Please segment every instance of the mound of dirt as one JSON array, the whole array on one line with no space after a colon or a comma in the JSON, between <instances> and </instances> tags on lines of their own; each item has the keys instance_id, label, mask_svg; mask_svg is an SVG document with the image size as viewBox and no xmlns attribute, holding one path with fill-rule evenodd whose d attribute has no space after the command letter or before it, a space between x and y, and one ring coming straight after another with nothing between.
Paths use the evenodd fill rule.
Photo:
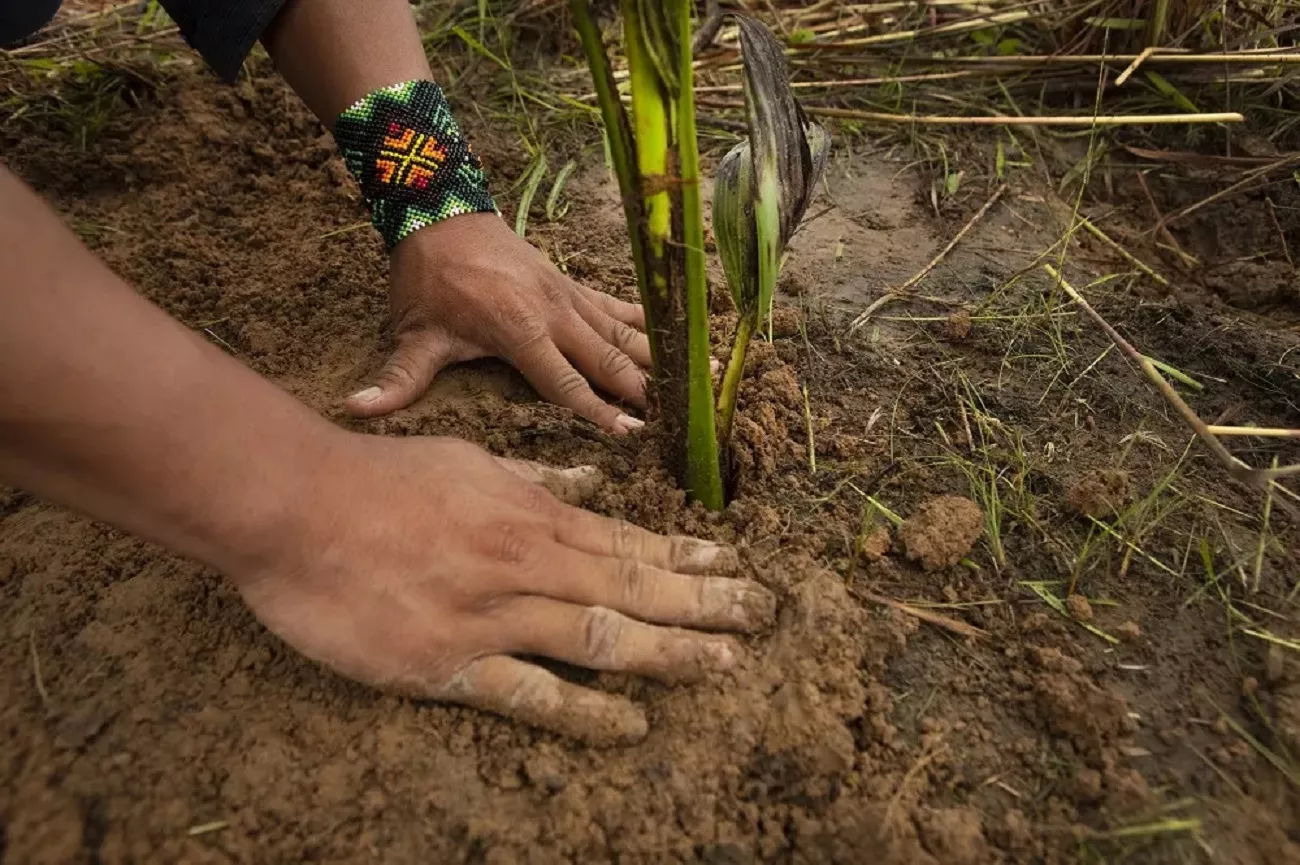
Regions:
<instances>
[{"instance_id":1,"label":"mound of dirt","mask_svg":"<svg viewBox=\"0 0 1300 865\"><path fill-rule=\"evenodd\" d=\"M932 498L925 503L899 527L898 536L908 559L919 562L926 571L933 571L953 566L969 554L974 544L984 531L984 514L976 503L962 496L945 495Z\"/></svg>"}]
</instances>

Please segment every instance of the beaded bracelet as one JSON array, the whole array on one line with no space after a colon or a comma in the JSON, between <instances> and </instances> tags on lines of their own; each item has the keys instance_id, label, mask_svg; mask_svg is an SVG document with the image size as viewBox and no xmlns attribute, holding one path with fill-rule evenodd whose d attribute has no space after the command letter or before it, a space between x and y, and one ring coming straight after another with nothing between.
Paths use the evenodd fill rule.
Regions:
<instances>
[{"instance_id":1,"label":"beaded bracelet","mask_svg":"<svg viewBox=\"0 0 1300 865\"><path fill-rule=\"evenodd\" d=\"M438 85L428 80L418 80L387 86L365 96L343 112L335 122L333 133L348 167L360 185L374 225L390 250L401 240L424 227L461 214L497 211L480 162L463 136Z\"/></svg>"}]
</instances>

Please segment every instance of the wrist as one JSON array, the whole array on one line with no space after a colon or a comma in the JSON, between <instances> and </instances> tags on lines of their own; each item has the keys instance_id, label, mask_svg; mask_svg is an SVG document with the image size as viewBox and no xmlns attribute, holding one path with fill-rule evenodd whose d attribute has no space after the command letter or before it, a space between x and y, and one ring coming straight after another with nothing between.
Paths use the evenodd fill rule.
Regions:
<instances>
[{"instance_id":1,"label":"wrist","mask_svg":"<svg viewBox=\"0 0 1300 865\"><path fill-rule=\"evenodd\" d=\"M373 223L390 251L412 233L460 215L497 212L480 161L461 132L438 85L429 80L414 80L374 90L343 112L334 122L333 134L370 210Z\"/></svg>"},{"instance_id":2,"label":"wrist","mask_svg":"<svg viewBox=\"0 0 1300 865\"><path fill-rule=\"evenodd\" d=\"M224 574L238 586L260 574L280 570L284 562L294 558L311 530L308 524L317 518L326 483L346 458L342 456L355 436L305 409L297 417L283 418L275 424L259 424L256 441L248 443L248 460L236 477L217 487L192 534L190 555ZM187 547L184 541L168 546Z\"/></svg>"}]
</instances>

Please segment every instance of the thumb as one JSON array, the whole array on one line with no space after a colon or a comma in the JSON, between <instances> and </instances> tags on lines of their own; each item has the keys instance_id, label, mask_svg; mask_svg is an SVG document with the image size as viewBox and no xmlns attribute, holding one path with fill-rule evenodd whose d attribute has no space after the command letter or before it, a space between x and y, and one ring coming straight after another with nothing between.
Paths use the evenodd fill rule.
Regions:
<instances>
[{"instance_id":1,"label":"thumb","mask_svg":"<svg viewBox=\"0 0 1300 865\"><path fill-rule=\"evenodd\" d=\"M400 339L396 348L370 386L348 397L345 403L345 410L354 417L367 418L380 416L409 406L425 392L438 373L454 359L451 347L440 338L425 336Z\"/></svg>"}]
</instances>

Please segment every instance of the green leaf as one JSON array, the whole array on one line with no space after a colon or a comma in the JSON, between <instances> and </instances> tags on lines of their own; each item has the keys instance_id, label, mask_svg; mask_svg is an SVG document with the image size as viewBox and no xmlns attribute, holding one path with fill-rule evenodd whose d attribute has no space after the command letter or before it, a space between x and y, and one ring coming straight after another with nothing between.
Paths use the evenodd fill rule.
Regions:
<instances>
[{"instance_id":1,"label":"green leaf","mask_svg":"<svg viewBox=\"0 0 1300 865\"><path fill-rule=\"evenodd\" d=\"M743 141L725 155L717 169L712 206L712 229L731 294L742 317L757 313L759 300L756 226L753 202L756 194L753 175L751 151L748 141Z\"/></svg>"},{"instance_id":2,"label":"green leaf","mask_svg":"<svg viewBox=\"0 0 1300 865\"><path fill-rule=\"evenodd\" d=\"M996 177L1000 180L1004 179L1006 163L1006 157L1004 143L998 139L996 146L995 163L995 171Z\"/></svg>"},{"instance_id":3,"label":"green leaf","mask_svg":"<svg viewBox=\"0 0 1300 865\"><path fill-rule=\"evenodd\" d=\"M956 194L960 187L963 175L963 171L959 171L946 174L944 184L945 194L950 197Z\"/></svg>"},{"instance_id":4,"label":"green leaf","mask_svg":"<svg viewBox=\"0 0 1300 865\"><path fill-rule=\"evenodd\" d=\"M757 253L758 305L760 320L769 322L769 339L771 339L770 323L776 285L779 276L781 253L784 245L781 241L781 186L775 163L769 162L765 164L757 164L757 193L754 205Z\"/></svg>"},{"instance_id":5,"label":"green leaf","mask_svg":"<svg viewBox=\"0 0 1300 865\"><path fill-rule=\"evenodd\" d=\"M544 153L539 149L529 170L516 216L515 231L520 238L525 237L529 215L533 200L540 184L547 172L548 163Z\"/></svg>"},{"instance_id":6,"label":"green leaf","mask_svg":"<svg viewBox=\"0 0 1300 865\"><path fill-rule=\"evenodd\" d=\"M1157 72L1146 70L1144 74L1160 93L1182 110L1191 113L1199 113L1199 108L1174 85Z\"/></svg>"},{"instance_id":7,"label":"green leaf","mask_svg":"<svg viewBox=\"0 0 1300 865\"><path fill-rule=\"evenodd\" d=\"M669 99L676 100L680 88L677 59L679 49L674 18L677 3L666 0L635 0L640 27L640 37Z\"/></svg>"}]
</instances>

